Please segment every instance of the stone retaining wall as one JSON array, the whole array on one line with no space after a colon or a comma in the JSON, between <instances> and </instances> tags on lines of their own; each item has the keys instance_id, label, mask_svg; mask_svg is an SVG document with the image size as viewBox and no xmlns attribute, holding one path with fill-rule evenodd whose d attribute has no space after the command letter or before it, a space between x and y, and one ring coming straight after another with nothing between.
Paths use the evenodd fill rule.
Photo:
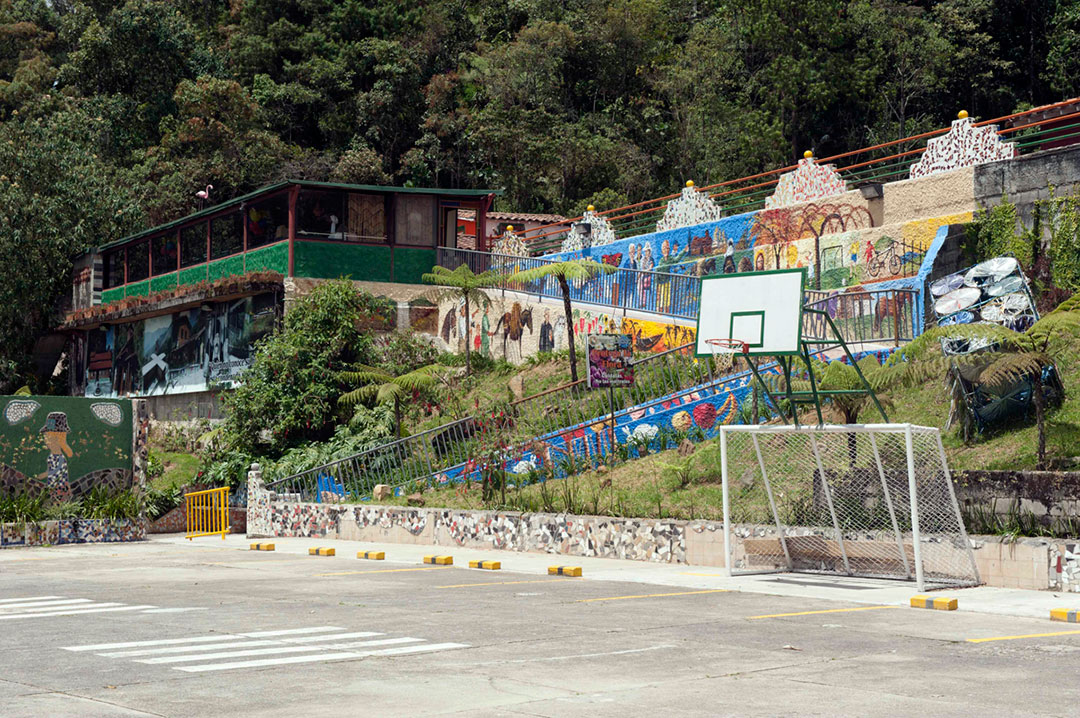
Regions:
<instances>
[{"instance_id":1,"label":"stone retaining wall","mask_svg":"<svg viewBox=\"0 0 1080 718\"><path fill-rule=\"evenodd\" d=\"M714 566L724 565L724 542L721 522L617 518L555 514L398 507L363 504L301 503L286 500L266 489L257 470L249 474L248 537L306 537L545 553L567 556L614 558L666 563ZM975 535L970 541L982 582L992 586L1080 592L1080 540L1007 539ZM762 545L775 540L775 528L739 525L735 531L738 543L732 547L736 566L767 569L772 558ZM927 539L921 544L928 581L936 574L967 572L969 564L963 544ZM882 567L881 555L896 555L897 571L900 563L891 536L869 532L844 538L848 553L855 567L861 559ZM834 569L840 555L824 529L801 529L803 544L814 544L815 550L804 552L800 568ZM912 557L910 542L904 549Z\"/></svg>"}]
</instances>

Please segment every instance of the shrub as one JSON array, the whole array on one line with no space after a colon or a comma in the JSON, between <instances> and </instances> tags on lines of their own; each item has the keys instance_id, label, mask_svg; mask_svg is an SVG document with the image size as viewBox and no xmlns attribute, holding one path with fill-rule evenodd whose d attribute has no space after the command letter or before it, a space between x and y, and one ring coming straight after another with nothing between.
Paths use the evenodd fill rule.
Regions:
<instances>
[{"instance_id":1,"label":"shrub","mask_svg":"<svg viewBox=\"0 0 1080 718\"><path fill-rule=\"evenodd\" d=\"M231 451L252 455L263 441L269 454L278 455L287 448L307 442L326 439L332 434L338 410L336 400L341 391L336 373L356 364L373 364L377 359L373 338L364 328L381 319L382 303L371 295L356 291L349 281L324 282L291 307L280 328L257 344L253 365L242 375L242 385L226 397L225 443Z\"/></svg>"}]
</instances>

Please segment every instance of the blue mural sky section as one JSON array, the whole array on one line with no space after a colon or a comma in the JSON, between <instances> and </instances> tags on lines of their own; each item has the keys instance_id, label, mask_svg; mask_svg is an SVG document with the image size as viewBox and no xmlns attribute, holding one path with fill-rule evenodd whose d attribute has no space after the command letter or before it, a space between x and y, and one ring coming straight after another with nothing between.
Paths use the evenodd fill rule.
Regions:
<instances>
[{"instance_id":1,"label":"blue mural sky section","mask_svg":"<svg viewBox=\"0 0 1080 718\"><path fill-rule=\"evenodd\" d=\"M708 273L718 273L723 271L722 258L729 249L733 252L741 252L752 248L756 239L750 235L757 211L732 216L713 222L659 232L648 233L600 246L587 248L576 252L559 252L543 256L548 259L559 260L578 258L589 258L603 263L605 256L621 255L617 265L626 268L631 267L630 246L634 245L637 255L635 268L676 273L692 273L693 266L702 260L717 259L715 266Z\"/></svg>"}]
</instances>

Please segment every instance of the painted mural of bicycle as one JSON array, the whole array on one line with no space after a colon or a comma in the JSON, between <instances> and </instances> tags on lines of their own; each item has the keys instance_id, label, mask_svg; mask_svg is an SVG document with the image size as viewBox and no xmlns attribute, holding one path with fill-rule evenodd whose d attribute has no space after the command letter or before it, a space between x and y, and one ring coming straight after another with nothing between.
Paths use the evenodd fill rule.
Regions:
<instances>
[{"instance_id":1,"label":"painted mural of bicycle","mask_svg":"<svg viewBox=\"0 0 1080 718\"><path fill-rule=\"evenodd\" d=\"M916 250L903 242L894 241L886 248L874 253L867 263L867 272L871 277L885 276L899 276L904 265L920 263L923 253ZM887 270L887 273L882 274L882 270Z\"/></svg>"}]
</instances>

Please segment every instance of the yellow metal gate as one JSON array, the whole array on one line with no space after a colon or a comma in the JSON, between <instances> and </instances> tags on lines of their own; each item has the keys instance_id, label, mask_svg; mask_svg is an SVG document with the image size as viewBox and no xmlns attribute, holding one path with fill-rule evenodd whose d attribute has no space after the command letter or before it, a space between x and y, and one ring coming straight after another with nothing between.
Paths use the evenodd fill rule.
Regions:
<instances>
[{"instance_id":1,"label":"yellow metal gate","mask_svg":"<svg viewBox=\"0 0 1080 718\"><path fill-rule=\"evenodd\" d=\"M186 538L191 539L195 537L220 534L223 540L230 530L228 498L229 487L206 490L185 494L186 506L187 528Z\"/></svg>"}]
</instances>

